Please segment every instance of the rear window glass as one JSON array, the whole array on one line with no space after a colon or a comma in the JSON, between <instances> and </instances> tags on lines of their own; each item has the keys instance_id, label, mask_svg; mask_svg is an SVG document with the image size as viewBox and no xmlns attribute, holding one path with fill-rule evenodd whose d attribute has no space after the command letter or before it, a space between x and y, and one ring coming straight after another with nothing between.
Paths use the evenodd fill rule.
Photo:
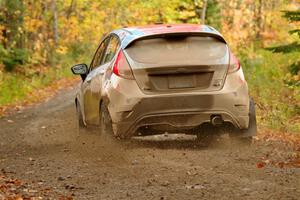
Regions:
<instances>
[{"instance_id":1,"label":"rear window glass","mask_svg":"<svg viewBox=\"0 0 300 200\"><path fill-rule=\"evenodd\" d=\"M210 37L189 36L187 37L176 37L158 38L148 39L137 41L132 44L126 51L132 60L141 63L175 63L179 64L188 62L190 63L195 62L195 64L203 63L204 64L223 64L227 62L228 51L227 46L224 42L220 41L217 39Z\"/></svg>"}]
</instances>

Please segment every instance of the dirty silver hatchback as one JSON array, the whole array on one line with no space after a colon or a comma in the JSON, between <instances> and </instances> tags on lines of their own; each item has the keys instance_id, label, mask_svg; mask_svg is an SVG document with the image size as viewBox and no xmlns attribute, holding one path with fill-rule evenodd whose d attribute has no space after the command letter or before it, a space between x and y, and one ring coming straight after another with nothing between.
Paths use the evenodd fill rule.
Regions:
<instances>
[{"instance_id":1,"label":"dirty silver hatchback","mask_svg":"<svg viewBox=\"0 0 300 200\"><path fill-rule=\"evenodd\" d=\"M183 25L159 25L125 28L114 31L104 37L99 46L89 67L83 63L72 67L72 73L81 75L82 81L80 88L75 100L80 128L91 125L99 125L103 134L112 134L120 138L126 138L137 135L148 135L164 133L177 133L196 134L198 139L204 140L224 132L233 137L249 141L256 133L256 121L254 103L249 97L247 83L244 78L243 72L238 60L233 54L221 34L212 27L206 26L182 24Z\"/></svg>"}]
</instances>

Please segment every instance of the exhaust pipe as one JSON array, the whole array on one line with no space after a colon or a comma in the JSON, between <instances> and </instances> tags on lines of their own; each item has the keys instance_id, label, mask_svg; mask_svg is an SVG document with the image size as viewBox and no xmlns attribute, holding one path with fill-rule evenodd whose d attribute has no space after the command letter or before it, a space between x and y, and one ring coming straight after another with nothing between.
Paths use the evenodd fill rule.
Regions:
<instances>
[{"instance_id":1,"label":"exhaust pipe","mask_svg":"<svg viewBox=\"0 0 300 200\"><path fill-rule=\"evenodd\" d=\"M221 116L219 115L213 115L215 116L211 116L211 124L215 126L218 126L223 124L223 120Z\"/></svg>"}]
</instances>

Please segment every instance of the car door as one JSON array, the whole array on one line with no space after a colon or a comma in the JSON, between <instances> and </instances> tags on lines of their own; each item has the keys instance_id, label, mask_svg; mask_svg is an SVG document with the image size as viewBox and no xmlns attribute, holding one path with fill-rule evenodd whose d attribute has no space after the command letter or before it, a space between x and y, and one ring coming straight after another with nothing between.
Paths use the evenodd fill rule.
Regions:
<instances>
[{"instance_id":1,"label":"car door","mask_svg":"<svg viewBox=\"0 0 300 200\"><path fill-rule=\"evenodd\" d=\"M105 51L106 48L109 42L110 37L109 36L105 38L104 38L102 42L100 44L98 48L90 65L89 72L87 76L82 84L81 90L82 92L82 97L81 101L83 105L82 104L83 117L87 125L88 124L98 124L98 120L99 106L99 95L101 91L101 81L103 73L102 72L100 68L101 64L101 61L104 55Z\"/></svg>"},{"instance_id":2,"label":"car door","mask_svg":"<svg viewBox=\"0 0 300 200\"><path fill-rule=\"evenodd\" d=\"M99 107L101 99L101 92L102 88L105 83L107 75L110 74L112 62L119 47L120 46L118 38L114 35L111 35L105 39L99 47L96 53L90 68L91 68L90 72L87 77L84 84L84 110L85 120L87 124L92 124L97 125L99 122Z\"/></svg>"}]
</instances>

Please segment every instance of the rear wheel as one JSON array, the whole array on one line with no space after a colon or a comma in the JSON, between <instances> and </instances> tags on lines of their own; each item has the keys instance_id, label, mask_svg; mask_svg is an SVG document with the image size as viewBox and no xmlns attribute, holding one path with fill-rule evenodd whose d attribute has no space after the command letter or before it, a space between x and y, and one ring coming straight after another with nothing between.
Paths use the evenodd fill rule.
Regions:
<instances>
[{"instance_id":1,"label":"rear wheel","mask_svg":"<svg viewBox=\"0 0 300 200\"><path fill-rule=\"evenodd\" d=\"M113 137L114 135L112 125L112 121L108 110L106 106L102 103L100 107L100 127L102 136L104 136Z\"/></svg>"},{"instance_id":2,"label":"rear wheel","mask_svg":"<svg viewBox=\"0 0 300 200\"><path fill-rule=\"evenodd\" d=\"M80 128L85 128L85 124L84 123L82 114L81 109L79 103L76 103L76 108L77 114L78 124Z\"/></svg>"},{"instance_id":3,"label":"rear wheel","mask_svg":"<svg viewBox=\"0 0 300 200\"><path fill-rule=\"evenodd\" d=\"M257 132L257 126L256 117L255 104L253 99L251 97L250 101L249 110L249 125L247 129L239 130L235 130L233 131L229 134L231 138L237 139L239 141L244 144L251 144L252 142L253 136L255 136Z\"/></svg>"},{"instance_id":4,"label":"rear wheel","mask_svg":"<svg viewBox=\"0 0 300 200\"><path fill-rule=\"evenodd\" d=\"M77 121L76 123L78 128L78 132L79 134L85 131L86 127L84 123L83 116L81 110L80 105L77 101L76 106Z\"/></svg>"}]
</instances>

